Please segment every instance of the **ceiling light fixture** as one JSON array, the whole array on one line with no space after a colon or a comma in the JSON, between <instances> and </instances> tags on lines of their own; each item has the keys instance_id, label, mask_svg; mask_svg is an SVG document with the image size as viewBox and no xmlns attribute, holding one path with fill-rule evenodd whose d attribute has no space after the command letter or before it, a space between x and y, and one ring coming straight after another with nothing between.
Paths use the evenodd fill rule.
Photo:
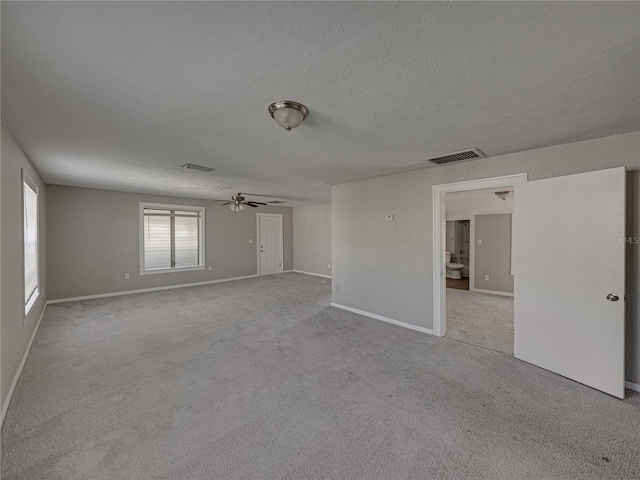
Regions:
<instances>
[{"instance_id":1,"label":"ceiling light fixture","mask_svg":"<svg viewBox=\"0 0 640 480\"><path fill-rule=\"evenodd\" d=\"M506 201L506 200L509 196L510 195L514 193L512 190L508 190L510 191L504 191L494 192L494 193L496 196L504 201Z\"/></svg>"},{"instance_id":2,"label":"ceiling light fixture","mask_svg":"<svg viewBox=\"0 0 640 480\"><path fill-rule=\"evenodd\" d=\"M230 210L235 214L244 210L245 209L244 205L247 205L256 208L260 205L267 205L266 203L254 201L246 201L245 197L241 193L237 192L231 197L231 201L222 204L225 205L229 205Z\"/></svg>"},{"instance_id":3,"label":"ceiling light fixture","mask_svg":"<svg viewBox=\"0 0 640 480\"><path fill-rule=\"evenodd\" d=\"M299 126L309 113L307 107L297 102L291 101L279 101L271 104L268 109L270 114L278 124L288 131Z\"/></svg>"}]
</instances>

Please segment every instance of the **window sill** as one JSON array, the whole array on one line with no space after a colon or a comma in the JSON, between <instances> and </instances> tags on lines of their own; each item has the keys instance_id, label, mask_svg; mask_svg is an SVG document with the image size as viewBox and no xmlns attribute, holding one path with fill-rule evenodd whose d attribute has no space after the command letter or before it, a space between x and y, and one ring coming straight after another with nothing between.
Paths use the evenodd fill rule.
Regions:
<instances>
[{"instance_id":1,"label":"window sill","mask_svg":"<svg viewBox=\"0 0 640 480\"><path fill-rule=\"evenodd\" d=\"M149 275L169 273L173 273L193 271L205 270L205 266L197 266L193 267L169 268L159 269L147 270L138 272L141 275Z\"/></svg>"},{"instance_id":2,"label":"window sill","mask_svg":"<svg viewBox=\"0 0 640 480\"><path fill-rule=\"evenodd\" d=\"M39 297L40 291L39 293L39 288L36 288L36 289L33 293L28 301L25 305L24 317L26 318Z\"/></svg>"}]
</instances>

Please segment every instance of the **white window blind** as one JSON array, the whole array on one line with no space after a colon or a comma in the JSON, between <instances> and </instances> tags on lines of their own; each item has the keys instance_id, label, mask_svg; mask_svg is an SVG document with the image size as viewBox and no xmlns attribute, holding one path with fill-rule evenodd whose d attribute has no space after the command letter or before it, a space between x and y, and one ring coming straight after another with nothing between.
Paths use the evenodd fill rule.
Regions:
<instances>
[{"instance_id":1,"label":"white window blind","mask_svg":"<svg viewBox=\"0 0 640 480\"><path fill-rule=\"evenodd\" d=\"M38 288L38 198L37 189L31 186L27 181L23 181L23 202L24 200L23 215L24 263L24 292L25 314L29 311L39 293Z\"/></svg>"},{"instance_id":2,"label":"white window blind","mask_svg":"<svg viewBox=\"0 0 640 480\"><path fill-rule=\"evenodd\" d=\"M143 260L140 273L158 271L168 271L176 269L203 267L203 219L204 209L200 207L189 207L194 209L162 208L152 204L141 205L141 215L142 226L141 233L143 237L141 244L141 256Z\"/></svg>"},{"instance_id":3,"label":"white window blind","mask_svg":"<svg viewBox=\"0 0 640 480\"><path fill-rule=\"evenodd\" d=\"M195 212L183 212L184 216L175 215L175 267L199 265L199 248L198 244L199 232L199 218Z\"/></svg>"}]
</instances>

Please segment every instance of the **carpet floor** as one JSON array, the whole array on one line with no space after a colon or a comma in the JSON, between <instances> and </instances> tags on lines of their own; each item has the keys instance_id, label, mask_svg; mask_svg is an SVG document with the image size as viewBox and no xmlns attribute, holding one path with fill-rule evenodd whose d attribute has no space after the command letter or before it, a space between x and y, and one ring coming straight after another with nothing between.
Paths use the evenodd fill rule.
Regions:
<instances>
[{"instance_id":1,"label":"carpet floor","mask_svg":"<svg viewBox=\"0 0 640 480\"><path fill-rule=\"evenodd\" d=\"M631 393L621 401L508 356L455 341L430 336L327 306L330 300L330 280L290 273L234 282L48 306L2 428L2 480L273 479L599 479L640 479L640 395Z\"/></svg>"},{"instance_id":2,"label":"carpet floor","mask_svg":"<svg viewBox=\"0 0 640 480\"><path fill-rule=\"evenodd\" d=\"M448 288L446 292L446 337L499 352L514 355L514 298Z\"/></svg>"}]
</instances>

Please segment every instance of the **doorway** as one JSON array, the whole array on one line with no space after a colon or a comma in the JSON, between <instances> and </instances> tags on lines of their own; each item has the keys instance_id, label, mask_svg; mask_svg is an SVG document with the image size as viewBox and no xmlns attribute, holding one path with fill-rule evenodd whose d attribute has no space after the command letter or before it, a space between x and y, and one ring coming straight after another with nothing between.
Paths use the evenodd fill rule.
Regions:
<instances>
[{"instance_id":1,"label":"doorway","mask_svg":"<svg viewBox=\"0 0 640 480\"><path fill-rule=\"evenodd\" d=\"M257 213L257 237L258 275L268 275L283 272L283 215L279 214Z\"/></svg>"},{"instance_id":2,"label":"doorway","mask_svg":"<svg viewBox=\"0 0 640 480\"><path fill-rule=\"evenodd\" d=\"M446 226L445 195L449 193L491 189L499 187L513 187L514 185L527 182L527 173L513 175L433 186L433 228L434 234L433 251L434 319L434 335L442 337L447 334L446 315L446 261L445 257L446 237ZM472 262L470 262L470 285L472 289L475 273ZM474 253L475 241L470 241L470 256L473 257ZM470 221L470 238L474 237L474 225Z\"/></svg>"},{"instance_id":3,"label":"doorway","mask_svg":"<svg viewBox=\"0 0 640 480\"><path fill-rule=\"evenodd\" d=\"M512 215L515 207L513 185L501 187L450 193L445 194L446 238L445 266L447 338L509 355L514 354L514 279L511 259ZM471 281L471 266L475 272Z\"/></svg>"},{"instance_id":4,"label":"doorway","mask_svg":"<svg viewBox=\"0 0 640 480\"><path fill-rule=\"evenodd\" d=\"M455 270L451 268L447 268L446 281L446 288L450 288L462 290L470 290L470 246L471 219L452 220L447 217L446 224L446 251L448 254L449 264L456 265Z\"/></svg>"}]
</instances>

